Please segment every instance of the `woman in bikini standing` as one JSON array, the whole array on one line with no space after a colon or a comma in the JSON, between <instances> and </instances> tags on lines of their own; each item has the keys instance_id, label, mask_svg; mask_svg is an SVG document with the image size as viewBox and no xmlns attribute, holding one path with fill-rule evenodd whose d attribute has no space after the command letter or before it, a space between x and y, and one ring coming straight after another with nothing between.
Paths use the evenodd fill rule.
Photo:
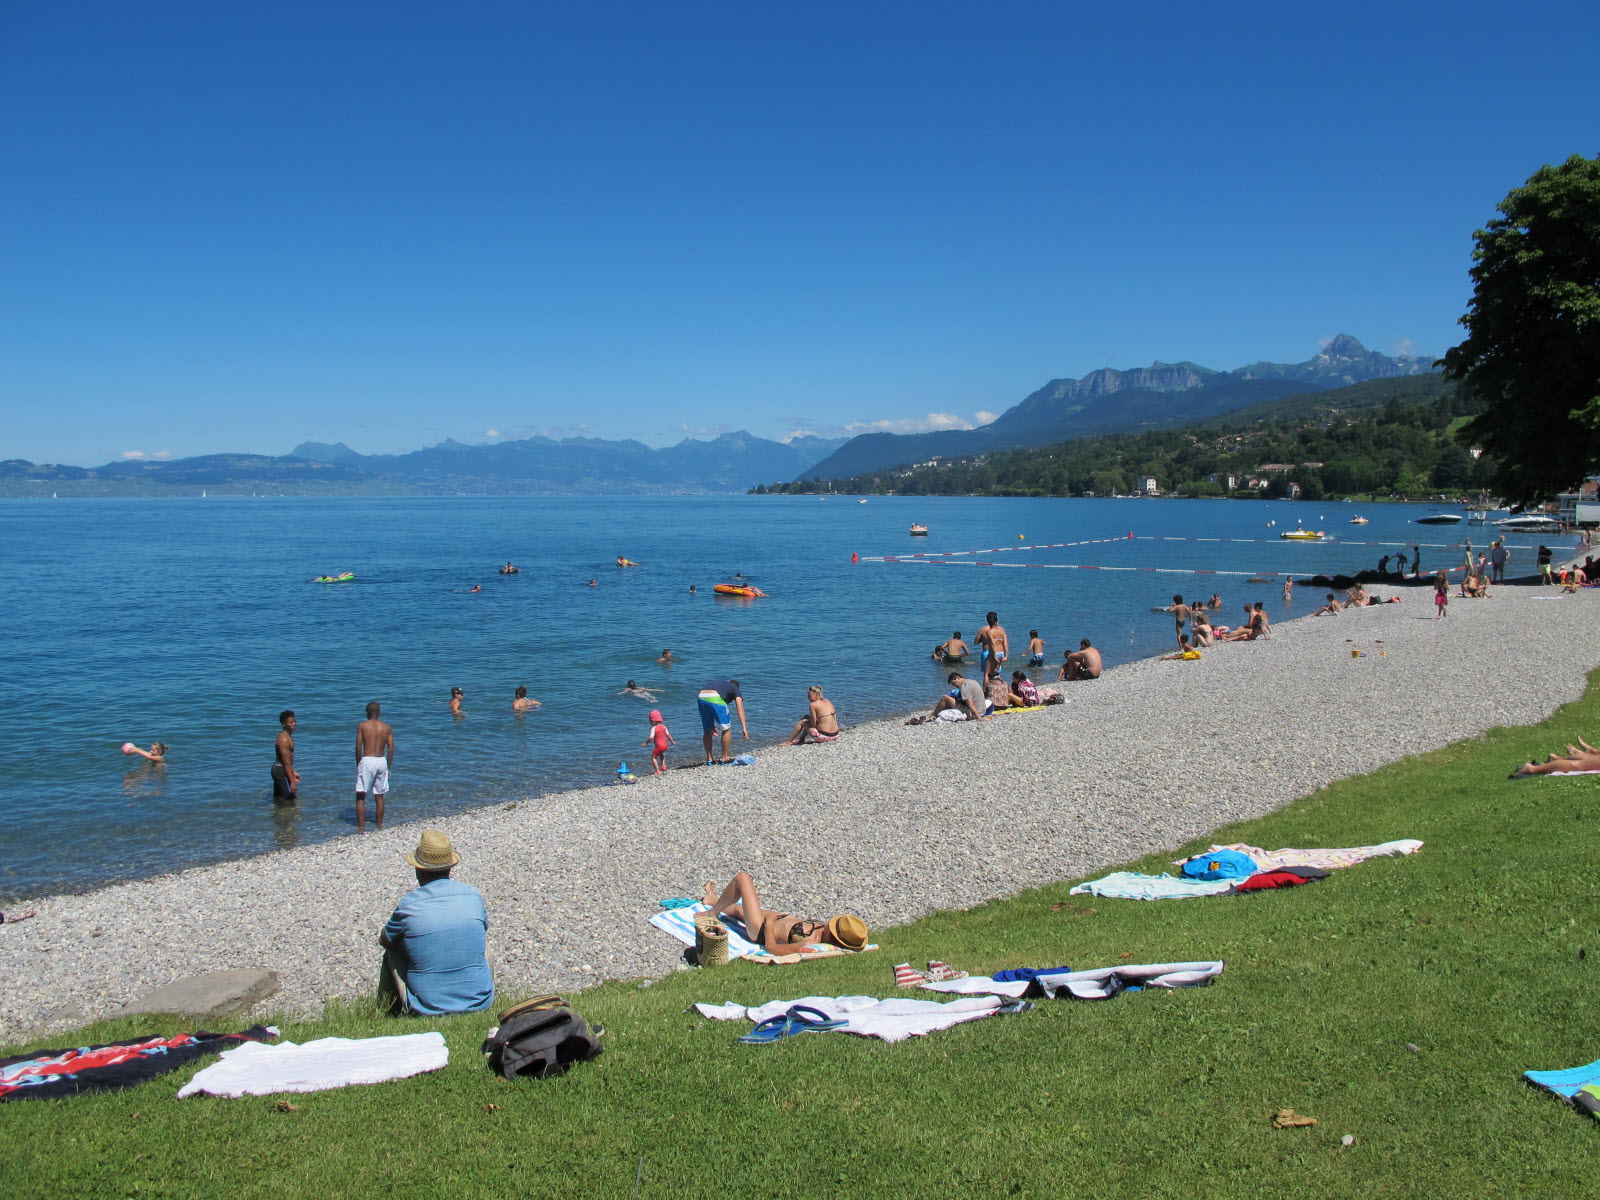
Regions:
<instances>
[{"instance_id":1,"label":"woman in bikini standing","mask_svg":"<svg viewBox=\"0 0 1600 1200\"><path fill-rule=\"evenodd\" d=\"M730 917L743 925L749 940L761 945L770 953L777 955L803 952L808 946L824 943L859 952L867 943L867 927L859 918L842 914L827 921L810 921L762 908L756 893L752 877L747 872L739 871L719 896L713 881L706 884L703 899L712 918Z\"/></svg>"}]
</instances>

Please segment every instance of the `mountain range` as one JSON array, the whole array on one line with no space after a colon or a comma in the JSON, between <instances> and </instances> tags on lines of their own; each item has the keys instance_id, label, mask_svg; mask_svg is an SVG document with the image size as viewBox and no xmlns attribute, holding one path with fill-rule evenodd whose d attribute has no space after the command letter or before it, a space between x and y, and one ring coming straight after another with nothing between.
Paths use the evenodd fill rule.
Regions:
<instances>
[{"instance_id":1,"label":"mountain range","mask_svg":"<svg viewBox=\"0 0 1600 1200\"><path fill-rule=\"evenodd\" d=\"M1186 362L1128 370L1102 369L1078 379L1054 379L981 428L917 434L865 434L855 438L805 471L802 479L842 478L923 461L1047 445L1079 437L1177 427L1282 398L1384 378L1424 374L1433 370L1431 358L1394 357L1366 349L1355 337L1340 333L1309 361L1293 364L1259 362L1224 372Z\"/></svg>"},{"instance_id":2,"label":"mountain range","mask_svg":"<svg viewBox=\"0 0 1600 1200\"><path fill-rule=\"evenodd\" d=\"M879 433L835 439L807 436L779 443L741 431L656 449L634 440L535 437L473 446L452 440L405 454L364 455L343 443L303 442L286 455L218 454L171 460L134 459L91 468L0 460L0 496L81 495L321 495L483 495L699 493L743 492L754 485L786 480L843 478L920 461L1042 446L1084 436L1175 427L1321 390L1432 371L1430 359L1386 356L1341 333L1311 360L1296 364L1256 363L1224 372L1186 362L1122 371L1104 368L1079 379L1054 379L980 429L905 435Z\"/></svg>"},{"instance_id":3,"label":"mountain range","mask_svg":"<svg viewBox=\"0 0 1600 1200\"><path fill-rule=\"evenodd\" d=\"M633 440L527 438L484 445L467 445L451 439L425 449L398 455L362 455L343 443L303 442L287 455L219 454L180 459L120 461L93 468L31 463L24 460L0 461L0 495L184 495L206 490L209 494L362 495L493 495L742 492L757 481L795 477L848 440L801 436L785 444L734 431L705 442L687 438L674 446L655 449Z\"/></svg>"}]
</instances>

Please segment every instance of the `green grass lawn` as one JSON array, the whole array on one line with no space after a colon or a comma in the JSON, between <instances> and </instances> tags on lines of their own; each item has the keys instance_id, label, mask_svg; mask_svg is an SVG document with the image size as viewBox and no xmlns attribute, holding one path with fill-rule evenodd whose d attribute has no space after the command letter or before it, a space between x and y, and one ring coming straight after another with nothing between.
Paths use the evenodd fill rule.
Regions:
<instances>
[{"instance_id":1,"label":"green grass lawn","mask_svg":"<svg viewBox=\"0 0 1600 1200\"><path fill-rule=\"evenodd\" d=\"M1005 1196L1593 1196L1600 1134L1588 1117L1521 1083L1522 1069L1571 1067L1600 1057L1600 911L1594 882L1600 790L1591 779L1508 782L1514 764L1600 728L1600 691L1591 691L1538 727L1505 729L1332 786L1267 817L1218 831L1214 840L1309 847L1424 838L1421 855L1364 863L1313 886L1273 894L1147 903L1068 896L1065 883L878 933L879 953L793 967L681 972L648 988L615 982L581 995L582 1012L607 1026L607 1054L558 1080L509 1084L489 1076L478 1053L486 1018L393 1021L350 1007L317 1021L280 1021L292 1040L442 1029L453 1052L448 1070L395 1084L291 1097L298 1111L277 1112L274 1099L174 1099L193 1067L122 1094L0 1105L0 1182L7 1197L631 1197L642 1197ZM892 965L938 957L978 973L1008 967L1225 958L1227 973L1211 988L1126 994L1102 1003L1046 1002L1024 1016L988 1019L894 1046L840 1034L743 1047L737 1027L684 1013L692 1001L760 1001L814 994L889 994ZM179 1030L177 1021L100 1023L53 1045ZM1317 1116L1316 1128L1272 1130L1268 1118L1280 1106ZM1164 855L1130 865L1159 871Z\"/></svg>"}]
</instances>

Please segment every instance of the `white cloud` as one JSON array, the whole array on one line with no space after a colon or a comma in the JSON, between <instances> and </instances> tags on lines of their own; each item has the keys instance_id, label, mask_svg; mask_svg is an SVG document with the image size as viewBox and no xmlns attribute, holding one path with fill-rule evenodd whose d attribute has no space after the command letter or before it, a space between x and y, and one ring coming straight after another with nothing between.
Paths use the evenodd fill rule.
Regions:
<instances>
[{"instance_id":1,"label":"white cloud","mask_svg":"<svg viewBox=\"0 0 1600 1200\"><path fill-rule=\"evenodd\" d=\"M128 450L121 453L121 458L125 460L139 460L147 457L145 452L137 450Z\"/></svg>"},{"instance_id":2,"label":"white cloud","mask_svg":"<svg viewBox=\"0 0 1600 1200\"><path fill-rule=\"evenodd\" d=\"M981 410L975 413L973 418L976 423L980 425L987 425L998 419L999 414Z\"/></svg>"},{"instance_id":3,"label":"white cloud","mask_svg":"<svg viewBox=\"0 0 1600 1200\"><path fill-rule=\"evenodd\" d=\"M848 423L844 427L845 433L856 434L873 432L912 433L943 430L965 430L974 428L974 421L956 414L939 412L931 412L922 417L878 420Z\"/></svg>"},{"instance_id":4,"label":"white cloud","mask_svg":"<svg viewBox=\"0 0 1600 1200\"><path fill-rule=\"evenodd\" d=\"M1405 357L1413 357L1417 354L1415 342L1409 338L1400 338L1393 343L1391 351L1392 356Z\"/></svg>"},{"instance_id":5,"label":"white cloud","mask_svg":"<svg viewBox=\"0 0 1600 1200\"><path fill-rule=\"evenodd\" d=\"M173 452L166 450L161 450L150 455L151 459L162 460L167 460L173 458Z\"/></svg>"},{"instance_id":6,"label":"white cloud","mask_svg":"<svg viewBox=\"0 0 1600 1200\"><path fill-rule=\"evenodd\" d=\"M485 436L492 438L497 438L501 436L500 431L496 429L491 428L483 431Z\"/></svg>"}]
</instances>

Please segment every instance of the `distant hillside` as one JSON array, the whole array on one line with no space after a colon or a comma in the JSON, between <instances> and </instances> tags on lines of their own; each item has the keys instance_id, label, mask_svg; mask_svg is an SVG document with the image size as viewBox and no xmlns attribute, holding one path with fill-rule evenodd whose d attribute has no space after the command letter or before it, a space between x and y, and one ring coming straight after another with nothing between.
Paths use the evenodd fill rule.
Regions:
<instances>
[{"instance_id":1,"label":"distant hillside","mask_svg":"<svg viewBox=\"0 0 1600 1200\"><path fill-rule=\"evenodd\" d=\"M1001 451L825 481L800 481L779 486L778 491L942 495L1056 496L1130 494L1152 477L1161 493L1197 496L1287 494L1293 485L1307 499L1353 494L1415 496L1452 492L1458 494L1489 486L1491 463L1475 458L1454 439L1454 430L1482 407L1439 376L1387 378L1267 403L1185 428L1080 438L1044 447Z\"/></svg>"},{"instance_id":2,"label":"distant hillside","mask_svg":"<svg viewBox=\"0 0 1600 1200\"><path fill-rule=\"evenodd\" d=\"M473 446L450 440L429 448L401 455L362 455L342 443L302 443L288 456L221 454L174 460L131 460L90 468L12 460L0 463L0 496L85 496L230 495L494 495L742 492L761 480L793 477L841 445L845 439L798 438L788 444L737 432L706 441L688 440L657 450L638 442L579 438L556 440L541 437Z\"/></svg>"},{"instance_id":3,"label":"distant hillside","mask_svg":"<svg viewBox=\"0 0 1600 1200\"><path fill-rule=\"evenodd\" d=\"M1423 375L1431 371L1431 359L1391 356L1368 350L1356 339L1342 333L1311 359L1299 364L1257 363L1224 372L1185 362L1124 371L1104 369L1078 379L1052 380L986 426L973 430L907 435L873 434L859 436L805 472L802 479L841 478L916 462L1045 445L1082 436L1175 427L1288 397L1372 380Z\"/></svg>"}]
</instances>

